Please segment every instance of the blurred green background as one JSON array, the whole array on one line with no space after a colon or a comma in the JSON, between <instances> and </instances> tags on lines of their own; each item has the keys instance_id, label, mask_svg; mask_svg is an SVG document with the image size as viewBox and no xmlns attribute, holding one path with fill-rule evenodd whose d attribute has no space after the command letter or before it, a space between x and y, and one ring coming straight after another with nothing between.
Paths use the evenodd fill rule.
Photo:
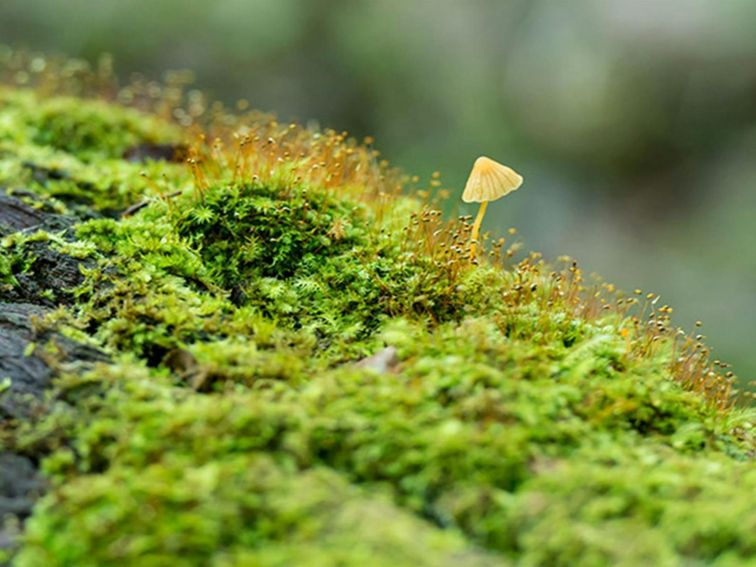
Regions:
<instances>
[{"instance_id":1,"label":"blurred green background","mask_svg":"<svg viewBox=\"0 0 756 567\"><path fill-rule=\"evenodd\" d=\"M460 193L473 159L483 153L512 166L526 177L523 189L489 208L485 228L498 230L517 225L528 249L541 250L548 257L566 254L576 257L588 272L596 271L623 288L654 291L675 308L675 321L690 328L696 319L704 320L703 330L717 357L731 362L744 383L756 377L756 21L756 2L749 0L343 0L66 0L1 0L0 5L0 43L94 59L104 50L114 55L118 72L125 78L135 71L157 79L165 69L188 68L196 72L198 86L228 103L245 97L257 108L364 136L375 135L378 147L389 161L425 178L440 169L445 185Z\"/></svg>"}]
</instances>

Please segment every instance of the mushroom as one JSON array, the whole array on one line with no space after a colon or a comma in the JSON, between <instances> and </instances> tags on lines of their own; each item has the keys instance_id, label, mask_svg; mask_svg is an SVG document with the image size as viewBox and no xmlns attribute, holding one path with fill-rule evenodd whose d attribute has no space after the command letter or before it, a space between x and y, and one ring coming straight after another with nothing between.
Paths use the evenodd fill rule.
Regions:
<instances>
[{"instance_id":1,"label":"mushroom","mask_svg":"<svg viewBox=\"0 0 756 567\"><path fill-rule=\"evenodd\" d=\"M482 156L476 159L467 182L461 199L466 203L475 202L481 203L479 211L473 225L471 236L471 245L470 258L475 259L477 242L482 221L489 201L494 201L510 193L520 187L523 181L522 177L512 169L489 158Z\"/></svg>"}]
</instances>

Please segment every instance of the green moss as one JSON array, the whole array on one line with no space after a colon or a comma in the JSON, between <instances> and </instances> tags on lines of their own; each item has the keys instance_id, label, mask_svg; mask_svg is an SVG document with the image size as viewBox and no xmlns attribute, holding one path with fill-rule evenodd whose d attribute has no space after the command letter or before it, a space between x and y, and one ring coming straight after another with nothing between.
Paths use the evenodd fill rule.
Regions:
<instances>
[{"instance_id":1,"label":"green moss","mask_svg":"<svg viewBox=\"0 0 756 567\"><path fill-rule=\"evenodd\" d=\"M431 316L437 321L459 316L467 303L444 273L434 269L425 258L410 256L397 234L390 234L364 205L347 198L299 186L279 186L243 185L214 187L203 194L201 203L180 201L173 206L175 230L200 254L215 284L230 292L233 302L254 306L267 316L297 328L305 328L325 340L364 338L376 329L383 317L393 315Z\"/></svg>"},{"instance_id":2,"label":"green moss","mask_svg":"<svg viewBox=\"0 0 756 567\"><path fill-rule=\"evenodd\" d=\"M648 334L613 296L599 302L600 288L582 288L576 266L552 267L535 256L513 266L471 265L457 243L467 238L462 224L450 238L416 199L394 196L388 211L374 175L341 187L291 173L309 152L318 152L316 165L344 174L343 156L361 151L341 141L324 152L317 133L293 143L276 134L281 154L261 163L281 163L273 173L240 180L229 159L212 162L219 171L209 182L190 169L157 161L136 165L117 158L133 143L164 140L173 127L105 103L71 99L42 100L30 92L0 91L7 103L0 111L0 175L6 184L31 188L57 211L77 214L82 220L67 237L46 232L6 238L0 252L0 280L7 286L33 267L32 243L80 264L81 281L65 294L70 303L46 323L105 348L112 360L84 374L60 372L47 412L4 431L4 448L40 457L53 486L32 515L16 565L59 565L481 565L746 564L754 554L753 498L754 410L717 408L707 395L684 388L670 371L685 353L672 333ZM390 345L398 358L382 373L354 363ZM119 215L126 207L144 199L146 205L132 215ZM359 167L374 159L365 152Z\"/></svg>"},{"instance_id":3,"label":"green moss","mask_svg":"<svg viewBox=\"0 0 756 567\"><path fill-rule=\"evenodd\" d=\"M0 88L0 186L29 189L62 205L60 212L73 212L85 217L101 212L111 215L164 190L169 176L172 186L181 182L182 172L173 164L153 160L146 163L134 163L122 159L125 151L143 144L174 143L181 139L177 128L142 113L97 101L65 97L44 98L31 91Z\"/></svg>"},{"instance_id":4,"label":"green moss","mask_svg":"<svg viewBox=\"0 0 756 567\"><path fill-rule=\"evenodd\" d=\"M38 529L64 544L81 529L67 519L73 516L100 517L102 510L90 502L92 474L121 487L128 477L149 485L147 494L129 490L129 509L142 510L157 498L173 499L161 481L141 478L142 471L196 471L231 458L243 460L264 452L296 476L312 470L331 469L365 490L386 492L402 510L413 511L434 526L460 529L470 540L514 559L568 565L581 557L593 557L598 564L646 560L654 563L680 556L710 560L725 552L745 560L753 550L748 499L735 508L722 505L756 488L748 453L751 443L727 432L752 421L752 412L726 424L697 396L683 392L655 369L644 364L612 379L618 386L606 391L600 404L585 398L605 385L606 375L563 372L570 356L568 348L533 350L528 340L508 340L497 327L481 319L446 325L430 334L419 326L396 320L383 331L383 340L399 348L401 364L398 374L378 374L347 367L300 376L306 365L280 365L296 375L275 373L276 364L240 339L234 344L206 344L196 352L200 367L227 363L224 393L197 396L167 375L128 365L101 369L85 378L90 393L76 402L80 414L66 434L74 443L48 460L47 468L61 486L43 516L54 525ZM149 520L116 519L101 537L128 540L161 531L148 522L170 522L177 542L194 542L191 527L158 512ZM634 416L648 413L665 415L666 428L644 427ZM218 557L217 545L189 554L199 563ZM67 397L83 390L81 377L59 384ZM63 423L55 413L34 430L48 431ZM710 510L719 503L719 529L711 531ZM623 543L622 532L633 532L637 545L629 550ZM192 506L177 506L177 513L206 515ZM95 538L85 551L101 550L106 540ZM606 420L606 407L624 408L614 419ZM243 547L244 530L238 530L231 539ZM628 390L634 393L633 407L625 409ZM309 492L288 488L306 502ZM315 521L305 511L298 521ZM261 376L258 368L266 368L274 374ZM636 388L637 382L660 386ZM176 490L188 483L178 479ZM218 519L215 529L227 524Z\"/></svg>"},{"instance_id":5,"label":"green moss","mask_svg":"<svg viewBox=\"0 0 756 567\"><path fill-rule=\"evenodd\" d=\"M347 201L322 192L309 192L303 187L242 186L214 188L203 193L202 203L183 203L175 221L179 234L185 237L193 247L198 249L219 285L229 289L260 277L286 279L301 273L311 272L315 264L344 253L355 247L364 249L368 240L366 211ZM339 222L344 233L336 235L335 228Z\"/></svg>"},{"instance_id":6,"label":"green moss","mask_svg":"<svg viewBox=\"0 0 756 567\"><path fill-rule=\"evenodd\" d=\"M0 289L5 289L7 290L18 285L15 274L20 269L18 266L18 258L3 248L0 248L0 285Z\"/></svg>"},{"instance_id":7,"label":"green moss","mask_svg":"<svg viewBox=\"0 0 756 567\"><path fill-rule=\"evenodd\" d=\"M68 564L81 566L126 565L293 565L373 565L426 566L456 565L459 560L471 565L499 565L493 558L470 548L456 532L439 532L406 512L395 509L387 498L364 493L330 470L320 469L299 473L262 454L250 453L226 457L201 466L182 458L146 467L139 476L127 469L104 476L84 476L67 486L64 501L45 504L56 511L47 516L49 524L31 529L28 538L39 543L20 555L17 565ZM123 526L141 524L147 529L141 533L123 531ZM66 508L72 515L70 519L58 514ZM109 538L105 547L101 537ZM144 506L149 501L149 512Z\"/></svg>"},{"instance_id":8,"label":"green moss","mask_svg":"<svg viewBox=\"0 0 756 567\"><path fill-rule=\"evenodd\" d=\"M121 158L125 151L136 145L174 141L178 138L178 131L153 117L130 109L118 108L98 100L84 101L80 98L66 97L39 98L30 91L11 91L3 89L0 94L3 109L0 115L0 140L9 140L52 148L88 161L105 158Z\"/></svg>"}]
</instances>

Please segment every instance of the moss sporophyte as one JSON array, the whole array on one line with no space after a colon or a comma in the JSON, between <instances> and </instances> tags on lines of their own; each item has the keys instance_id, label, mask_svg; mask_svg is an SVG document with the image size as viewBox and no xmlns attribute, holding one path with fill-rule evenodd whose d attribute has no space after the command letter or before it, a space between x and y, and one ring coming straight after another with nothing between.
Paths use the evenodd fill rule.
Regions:
<instances>
[{"instance_id":1,"label":"moss sporophyte","mask_svg":"<svg viewBox=\"0 0 756 567\"><path fill-rule=\"evenodd\" d=\"M622 293L610 284L587 277L572 257L548 262L537 253L522 254L514 231L486 243L478 237L486 204L521 185L521 176L485 157L476 161L463 199L481 203L479 218L447 219L427 196L447 192L436 173L427 186L388 165L373 148L339 132L285 123L240 104L236 113L188 88L183 74L117 87L107 65L92 72L84 62L53 61L0 48L0 195L30 219L23 229L0 213L0 334L17 321L19 308L34 303L34 347L19 346L17 359L41 365L55 376L49 393L1 424L1 450L40 463L48 484L12 554L17 567L178 565L259 566L648 565L749 565L756 553L754 413L726 364L712 358L699 332L685 333L672 324L672 309L651 293ZM0 398L5 412L17 381ZM94 364L75 358L82 352L96 353Z\"/></svg>"}]
</instances>

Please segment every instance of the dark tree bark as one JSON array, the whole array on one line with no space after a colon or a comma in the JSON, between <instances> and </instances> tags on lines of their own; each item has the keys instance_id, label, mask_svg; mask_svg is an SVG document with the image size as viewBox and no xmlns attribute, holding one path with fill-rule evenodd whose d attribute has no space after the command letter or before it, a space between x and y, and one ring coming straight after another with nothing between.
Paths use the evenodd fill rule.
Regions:
<instances>
[{"instance_id":1,"label":"dark tree bark","mask_svg":"<svg viewBox=\"0 0 756 567\"><path fill-rule=\"evenodd\" d=\"M38 416L46 410L45 394L60 367L87 369L95 362L108 359L101 351L48 330L40 330L34 325L55 307L73 302L69 290L82 282L81 261L54 250L46 241L28 243L28 251L34 259L28 271L15 275L18 284L7 290L0 290L0 419L3 428L13 428L19 423ZM14 546L15 526L20 526L30 514L35 500L44 490L44 482L38 470L39 461L44 455L19 454L12 448L0 446L0 548ZM44 212L43 208L35 208L0 190L0 237L19 232L29 233L39 230L62 231L65 237L74 238L71 229L77 218ZM55 345L55 354L51 354L43 347L51 343Z\"/></svg>"}]
</instances>

